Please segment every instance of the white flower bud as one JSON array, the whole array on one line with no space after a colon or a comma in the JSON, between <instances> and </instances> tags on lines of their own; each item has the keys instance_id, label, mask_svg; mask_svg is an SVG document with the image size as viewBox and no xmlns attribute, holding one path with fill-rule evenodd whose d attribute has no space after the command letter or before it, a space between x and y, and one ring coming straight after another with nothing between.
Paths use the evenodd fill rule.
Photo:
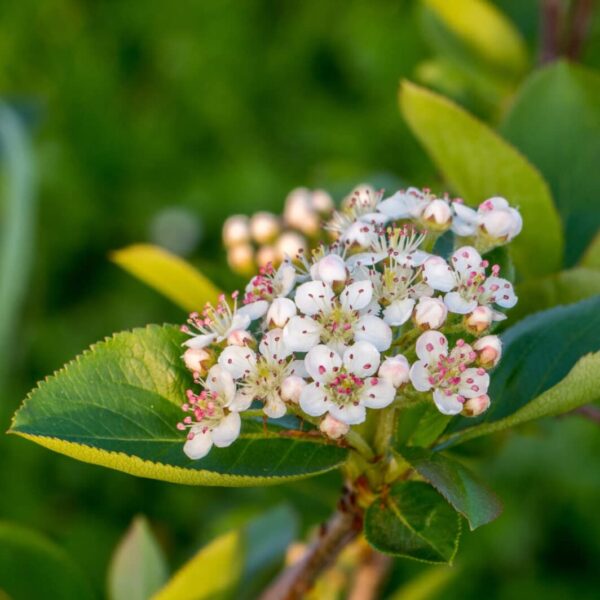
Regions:
<instances>
[{"instance_id":1,"label":"white flower bud","mask_svg":"<svg viewBox=\"0 0 600 600\"><path fill-rule=\"evenodd\" d=\"M211 352L202 348L188 348L183 355L183 359L186 367L191 371L195 373L198 373L202 376L206 375L208 369L213 361L213 356Z\"/></svg>"},{"instance_id":2,"label":"white flower bud","mask_svg":"<svg viewBox=\"0 0 600 600\"><path fill-rule=\"evenodd\" d=\"M320 225L320 220L312 206L311 198L312 194L307 188L298 188L291 191L286 200L283 215L285 223L291 227L299 230L305 234L311 236L315 235L319 231Z\"/></svg>"},{"instance_id":3,"label":"white flower bud","mask_svg":"<svg viewBox=\"0 0 600 600\"><path fill-rule=\"evenodd\" d=\"M230 248L227 253L227 260L229 265L235 272L246 275L252 274L255 270L254 253L253 247L246 243L237 245Z\"/></svg>"},{"instance_id":4,"label":"white flower bud","mask_svg":"<svg viewBox=\"0 0 600 600\"><path fill-rule=\"evenodd\" d=\"M490 400L489 395L485 394L474 398L467 399L463 405L462 415L468 417L476 417L482 414L489 408L490 404Z\"/></svg>"},{"instance_id":5,"label":"white flower bud","mask_svg":"<svg viewBox=\"0 0 600 600\"><path fill-rule=\"evenodd\" d=\"M290 318L296 315L296 306L294 302L288 298L276 298L271 304L266 314L267 323L271 326L282 328L286 325Z\"/></svg>"},{"instance_id":6,"label":"white flower bud","mask_svg":"<svg viewBox=\"0 0 600 600\"><path fill-rule=\"evenodd\" d=\"M265 266L269 263L276 264L278 263L278 255L276 249L270 245L266 245L259 248L256 254L256 261L259 266Z\"/></svg>"},{"instance_id":7,"label":"white flower bud","mask_svg":"<svg viewBox=\"0 0 600 600\"><path fill-rule=\"evenodd\" d=\"M288 231L283 233L276 242L276 248L279 260L284 260L286 256L292 259L296 258L301 253L306 251L307 247L305 238L301 235L295 232Z\"/></svg>"},{"instance_id":8,"label":"white flower bud","mask_svg":"<svg viewBox=\"0 0 600 600\"><path fill-rule=\"evenodd\" d=\"M281 396L284 401L288 401L297 404L299 401L300 395L303 389L306 385L306 381L300 377L295 375L290 375L284 379L281 385Z\"/></svg>"},{"instance_id":9,"label":"white flower bud","mask_svg":"<svg viewBox=\"0 0 600 600\"><path fill-rule=\"evenodd\" d=\"M410 366L408 360L402 355L398 355L386 358L379 367L378 376L397 388L409 381L409 376Z\"/></svg>"},{"instance_id":10,"label":"white flower bud","mask_svg":"<svg viewBox=\"0 0 600 600\"><path fill-rule=\"evenodd\" d=\"M334 208L334 204L332 198L326 191L318 189L313 191L311 197L311 204L313 209L320 213L327 213L331 212Z\"/></svg>"},{"instance_id":11,"label":"white flower bud","mask_svg":"<svg viewBox=\"0 0 600 600\"><path fill-rule=\"evenodd\" d=\"M337 439L348 433L349 429L349 425L341 422L336 419L329 414L328 413L321 422L319 427L321 431L331 439Z\"/></svg>"},{"instance_id":12,"label":"white flower bud","mask_svg":"<svg viewBox=\"0 0 600 600\"><path fill-rule=\"evenodd\" d=\"M466 329L473 334L480 334L488 329L491 325L493 321L493 311L487 306L477 306L470 314L465 317L464 324Z\"/></svg>"},{"instance_id":13,"label":"white flower bud","mask_svg":"<svg viewBox=\"0 0 600 600\"><path fill-rule=\"evenodd\" d=\"M441 199L434 199L425 207L421 215L421 219L426 222L429 227L438 231L442 231L450 227L452 220L452 211L448 202Z\"/></svg>"},{"instance_id":14,"label":"white flower bud","mask_svg":"<svg viewBox=\"0 0 600 600\"><path fill-rule=\"evenodd\" d=\"M251 333L247 331L242 329L232 331L227 338L227 345L240 346L251 346L255 344L255 340Z\"/></svg>"},{"instance_id":15,"label":"white flower bud","mask_svg":"<svg viewBox=\"0 0 600 600\"><path fill-rule=\"evenodd\" d=\"M478 208L479 224L480 228L491 238L505 242L509 242L520 233L522 226L522 218L519 211L509 205L506 199L499 197L494 197L483 202Z\"/></svg>"},{"instance_id":16,"label":"white flower bud","mask_svg":"<svg viewBox=\"0 0 600 600\"><path fill-rule=\"evenodd\" d=\"M318 261L315 265L315 278L330 284L337 282L344 282L347 278L347 272L345 262L339 255L333 254L329 254Z\"/></svg>"},{"instance_id":17,"label":"white flower bud","mask_svg":"<svg viewBox=\"0 0 600 600\"><path fill-rule=\"evenodd\" d=\"M474 350L477 352L478 356L477 360L479 365L487 369L491 368L497 365L501 357L502 350L501 341L499 337L495 335L488 335L477 340L473 345Z\"/></svg>"},{"instance_id":18,"label":"white flower bud","mask_svg":"<svg viewBox=\"0 0 600 600\"><path fill-rule=\"evenodd\" d=\"M423 329L439 329L444 323L446 319L448 311L447 307L441 299L428 297L421 297L415 308L414 317L416 325Z\"/></svg>"},{"instance_id":19,"label":"white flower bud","mask_svg":"<svg viewBox=\"0 0 600 600\"><path fill-rule=\"evenodd\" d=\"M250 238L249 218L243 215L233 215L226 220L223 226L222 234L224 245L229 248L237 245L247 243Z\"/></svg>"},{"instance_id":20,"label":"white flower bud","mask_svg":"<svg viewBox=\"0 0 600 600\"><path fill-rule=\"evenodd\" d=\"M278 218L273 214L265 211L254 214L250 221L250 229L253 239L259 244L264 244L269 242L275 238L280 232L280 224Z\"/></svg>"}]
</instances>

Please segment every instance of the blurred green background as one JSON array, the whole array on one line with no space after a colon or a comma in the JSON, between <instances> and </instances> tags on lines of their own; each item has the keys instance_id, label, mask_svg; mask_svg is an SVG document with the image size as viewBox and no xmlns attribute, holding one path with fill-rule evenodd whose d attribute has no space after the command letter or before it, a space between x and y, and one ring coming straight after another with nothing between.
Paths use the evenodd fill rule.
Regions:
<instances>
[{"instance_id":1,"label":"blurred green background","mask_svg":"<svg viewBox=\"0 0 600 600\"><path fill-rule=\"evenodd\" d=\"M363 180L392 189L403 184L440 186L436 171L403 122L397 107L398 82L404 77L432 83L430 61L442 48L417 1L296 2L212 0L194 3L72 0L21 1L0 3L0 85L3 100L19 110L33 139L38 182L36 230L24 250L33 254L28 288L4 362L9 375L0 392L0 429L7 430L11 415L31 387L93 342L116 331L155 322L181 322L185 317L178 309L108 262L109 251L144 240L179 250L224 287L240 284L228 273L220 243L220 225L229 214L264 209L280 212L286 193L295 186L323 187L339 198ZM504 517L474 534L464 533L457 574L439 595L445 598L597 598L600 581L600 470L600 438L595 424L577 417L568 417L519 434L467 446L465 452L480 457L479 470L507 503ZM207 540L271 506L287 503L297 510L303 529L315 524L331 511L339 483L335 475L279 488L238 490L182 487L138 479L64 458L18 438L0 437L0 518L41 531L67 551L92 583L98 598L105 594L105 572L114 547L136 513L146 514L175 568ZM437 86L493 125L517 81L496 88L484 78L472 86L446 72ZM540 52L539 3L503 0L496 3L524 36L532 65ZM585 66L600 67L600 22L596 13L579 59ZM421 565L405 562L396 567L390 588L425 569Z\"/></svg>"}]
</instances>

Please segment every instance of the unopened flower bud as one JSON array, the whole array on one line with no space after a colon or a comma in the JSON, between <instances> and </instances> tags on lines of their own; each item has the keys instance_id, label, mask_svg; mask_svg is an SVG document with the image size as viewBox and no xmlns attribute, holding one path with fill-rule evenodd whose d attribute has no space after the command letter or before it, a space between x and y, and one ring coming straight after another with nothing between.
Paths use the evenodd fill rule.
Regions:
<instances>
[{"instance_id":1,"label":"unopened flower bud","mask_svg":"<svg viewBox=\"0 0 600 600\"><path fill-rule=\"evenodd\" d=\"M311 204L313 209L319 213L324 214L331 212L334 208L334 204L332 198L326 191L318 189L313 191L311 197Z\"/></svg>"},{"instance_id":2,"label":"unopened flower bud","mask_svg":"<svg viewBox=\"0 0 600 600\"><path fill-rule=\"evenodd\" d=\"M281 385L281 396L284 401L288 401L297 404L299 401L300 395L307 382L301 377L294 375L290 375L284 379Z\"/></svg>"},{"instance_id":3,"label":"unopened flower bud","mask_svg":"<svg viewBox=\"0 0 600 600\"><path fill-rule=\"evenodd\" d=\"M306 251L307 247L305 238L301 235L295 232L288 231L283 233L276 242L276 248L279 260L284 260L286 256L292 259L296 258L301 253Z\"/></svg>"},{"instance_id":4,"label":"unopened flower bud","mask_svg":"<svg viewBox=\"0 0 600 600\"><path fill-rule=\"evenodd\" d=\"M421 219L426 222L428 227L437 231L443 231L449 228L452 223L452 211L448 202L441 199L434 199L425 207L421 215Z\"/></svg>"},{"instance_id":5,"label":"unopened flower bud","mask_svg":"<svg viewBox=\"0 0 600 600\"><path fill-rule=\"evenodd\" d=\"M271 326L282 328L286 325L290 318L296 315L296 306L294 302L288 298L276 298L271 304L266 315L267 323Z\"/></svg>"},{"instance_id":6,"label":"unopened flower bud","mask_svg":"<svg viewBox=\"0 0 600 600\"><path fill-rule=\"evenodd\" d=\"M522 228L522 218L519 211L509 205L506 199L499 197L494 197L483 202L478 209L479 221L480 228L490 237L499 241L508 242L518 235Z\"/></svg>"},{"instance_id":7,"label":"unopened flower bud","mask_svg":"<svg viewBox=\"0 0 600 600\"><path fill-rule=\"evenodd\" d=\"M422 329L439 329L444 323L447 317L448 309L442 300L438 298L425 297L421 297L415 308L414 319L416 325Z\"/></svg>"},{"instance_id":8,"label":"unopened flower bud","mask_svg":"<svg viewBox=\"0 0 600 600\"><path fill-rule=\"evenodd\" d=\"M333 284L336 282L344 282L347 277L347 271L345 263L341 256L334 254L329 254L318 261L314 266L314 271L313 278L323 281L329 284Z\"/></svg>"},{"instance_id":9,"label":"unopened flower bud","mask_svg":"<svg viewBox=\"0 0 600 600\"><path fill-rule=\"evenodd\" d=\"M467 399L463 405L462 415L468 417L476 417L482 414L489 408L490 404L490 400L489 395L485 394L474 398Z\"/></svg>"},{"instance_id":10,"label":"unopened flower bud","mask_svg":"<svg viewBox=\"0 0 600 600\"><path fill-rule=\"evenodd\" d=\"M228 248L241 244L245 244L249 241L250 237L249 218L243 215L233 215L226 220L223 226L222 234L224 245Z\"/></svg>"},{"instance_id":11,"label":"unopened flower bud","mask_svg":"<svg viewBox=\"0 0 600 600\"><path fill-rule=\"evenodd\" d=\"M389 383L394 387L397 388L409 381L409 376L410 366L407 359L402 355L398 355L386 358L379 367L378 376Z\"/></svg>"},{"instance_id":12,"label":"unopened flower bud","mask_svg":"<svg viewBox=\"0 0 600 600\"><path fill-rule=\"evenodd\" d=\"M227 338L227 345L240 346L254 346L256 341L250 332L242 329L232 331Z\"/></svg>"},{"instance_id":13,"label":"unopened flower bud","mask_svg":"<svg viewBox=\"0 0 600 600\"><path fill-rule=\"evenodd\" d=\"M253 273L255 269L254 254L253 247L246 243L234 246L229 249L227 255L227 260L230 267L236 272L245 275L249 275Z\"/></svg>"},{"instance_id":14,"label":"unopened flower bud","mask_svg":"<svg viewBox=\"0 0 600 600\"><path fill-rule=\"evenodd\" d=\"M257 264L261 267L268 265L269 263L276 264L278 263L278 255L276 249L270 245L266 245L259 248L256 254L256 258Z\"/></svg>"},{"instance_id":15,"label":"unopened flower bud","mask_svg":"<svg viewBox=\"0 0 600 600\"><path fill-rule=\"evenodd\" d=\"M345 423L339 421L330 415L328 413L321 422L319 427L321 431L331 439L337 439L349 432L349 425Z\"/></svg>"},{"instance_id":16,"label":"unopened flower bud","mask_svg":"<svg viewBox=\"0 0 600 600\"><path fill-rule=\"evenodd\" d=\"M280 233L280 224L278 218L272 213L262 211L253 215L250 221L250 229L252 236L257 243L264 244L273 240Z\"/></svg>"},{"instance_id":17,"label":"unopened flower bud","mask_svg":"<svg viewBox=\"0 0 600 600\"><path fill-rule=\"evenodd\" d=\"M209 368L214 361L214 357L211 351L202 348L188 348L183 355L183 359L186 366L192 372L200 374L200 376L205 376Z\"/></svg>"},{"instance_id":18,"label":"unopened flower bud","mask_svg":"<svg viewBox=\"0 0 600 600\"><path fill-rule=\"evenodd\" d=\"M491 368L497 365L501 357L502 348L500 338L494 335L488 335L477 340L473 345L474 350L477 352L477 361L480 366L487 369Z\"/></svg>"},{"instance_id":19,"label":"unopened flower bud","mask_svg":"<svg viewBox=\"0 0 600 600\"><path fill-rule=\"evenodd\" d=\"M488 306L477 306L470 314L465 317L464 322L465 328L471 333L478 335L489 329L493 321L493 312Z\"/></svg>"},{"instance_id":20,"label":"unopened flower bud","mask_svg":"<svg viewBox=\"0 0 600 600\"><path fill-rule=\"evenodd\" d=\"M320 220L318 215L312 205L312 194L307 188L297 188L290 193L286 199L283 216L285 223L291 227L299 230L305 234L311 236L315 235L319 231L320 225Z\"/></svg>"}]
</instances>

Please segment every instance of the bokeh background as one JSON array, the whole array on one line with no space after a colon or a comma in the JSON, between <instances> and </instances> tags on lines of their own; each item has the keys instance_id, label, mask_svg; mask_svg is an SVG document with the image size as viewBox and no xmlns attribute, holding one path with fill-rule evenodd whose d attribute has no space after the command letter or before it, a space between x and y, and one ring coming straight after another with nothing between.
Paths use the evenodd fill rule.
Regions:
<instances>
[{"instance_id":1,"label":"bokeh background","mask_svg":"<svg viewBox=\"0 0 600 600\"><path fill-rule=\"evenodd\" d=\"M109 262L109 251L137 242L154 242L183 254L226 289L240 283L228 272L220 242L220 226L229 213L280 210L288 190L299 185L327 188L338 200L362 181L392 189L405 184L440 186L437 172L401 119L397 105L397 86L403 76L441 89L493 125L518 81L474 79L451 69L440 73L433 61L445 48L418 1L403 0L277 2L272 0L195 2L57 0L0 2L0 88L3 100L18 111L31 138L37 173L37 211L34 228L23 249L23 273L31 256L27 290L2 361L6 372L0 391L0 429L7 430L12 413L32 386L92 343L114 332L153 322L182 322L182 312ZM598 424L578 417L567 417L501 438L465 447L484 476L506 502L504 517L475 533L464 533L456 573L437 597L449 598L532 599L597 598L600 582L600 485ZM216 534L282 503L294 508L303 532L328 514L340 483L333 475L279 488L238 490L182 487L132 477L70 460L15 437L0 436L0 518L40 531L69 553L90 581L98 598L104 597L107 564L118 541L136 514L147 515L174 568ZM518 0L496 1L526 41L531 70L541 53L539 2ZM596 13L577 60L590 67L600 67L600 21ZM405 561L396 567L390 589L426 568ZM477 71L465 58L468 74Z\"/></svg>"}]
</instances>

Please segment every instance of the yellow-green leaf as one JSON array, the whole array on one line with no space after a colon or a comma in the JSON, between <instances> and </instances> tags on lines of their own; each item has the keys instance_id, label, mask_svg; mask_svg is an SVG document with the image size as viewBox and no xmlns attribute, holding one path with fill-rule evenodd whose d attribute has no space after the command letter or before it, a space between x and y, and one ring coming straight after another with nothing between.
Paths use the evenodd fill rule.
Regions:
<instances>
[{"instance_id":1,"label":"yellow-green leaf","mask_svg":"<svg viewBox=\"0 0 600 600\"><path fill-rule=\"evenodd\" d=\"M186 261L175 255L157 246L146 244L137 244L112 252L111 259L119 266L187 311L201 310L206 302L215 303L220 293L219 289L206 277Z\"/></svg>"},{"instance_id":2,"label":"yellow-green leaf","mask_svg":"<svg viewBox=\"0 0 600 600\"><path fill-rule=\"evenodd\" d=\"M563 235L560 221L547 184L536 169L515 149L483 123L447 99L426 89L405 81L401 87L400 102L402 112L413 132L425 147L454 190L470 204L477 204L489 197L497 195L503 196L520 209L524 223L523 230L510 246L512 257L521 275L528 277L556 272L562 263L563 249Z\"/></svg>"},{"instance_id":3,"label":"yellow-green leaf","mask_svg":"<svg viewBox=\"0 0 600 600\"><path fill-rule=\"evenodd\" d=\"M598 233L593 240L586 250L582 258L581 262L581 266L600 270L600 233Z\"/></svg>"},{"instance_id":4,"label":"yellow-green leaf","mask_svg":"<svg viewBox=\"0 0 600 600\"><path fill-rule=\"evenodd\" d=\"M172 578L151 600L212 600L216 595L222 594L236 585L242 573L244 552L240 532L230 532L214 540L201 550L175 574Z\"/></svg>"}]
</instances>

